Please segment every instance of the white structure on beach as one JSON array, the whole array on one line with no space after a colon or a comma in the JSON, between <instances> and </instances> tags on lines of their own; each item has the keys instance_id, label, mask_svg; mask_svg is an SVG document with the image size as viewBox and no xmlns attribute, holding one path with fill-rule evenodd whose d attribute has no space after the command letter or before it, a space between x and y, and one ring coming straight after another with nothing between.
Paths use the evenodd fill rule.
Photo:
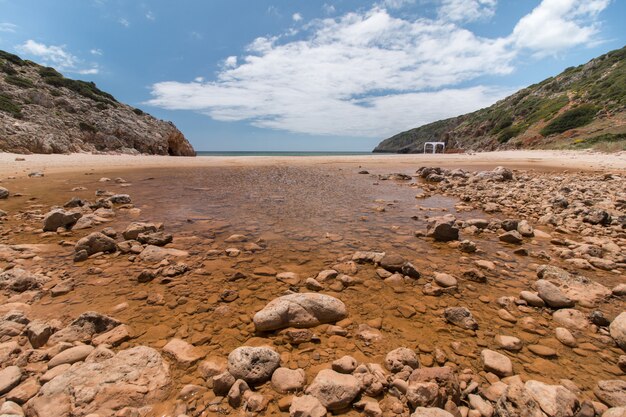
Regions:
<instances>
[{"instance_id":1,"label":"white structure on beach","mask_svg":"<svg viewBox=\"0 0 626 417\"><path fill-rule=\"evenodd\" d=\"M424 153L426 153L427 149L428 146L432 146L432 153L435 154L438 146L441 146L443 153L445 150L445 142L425 142L424 147Z\"/></svg>"}]
</instances>

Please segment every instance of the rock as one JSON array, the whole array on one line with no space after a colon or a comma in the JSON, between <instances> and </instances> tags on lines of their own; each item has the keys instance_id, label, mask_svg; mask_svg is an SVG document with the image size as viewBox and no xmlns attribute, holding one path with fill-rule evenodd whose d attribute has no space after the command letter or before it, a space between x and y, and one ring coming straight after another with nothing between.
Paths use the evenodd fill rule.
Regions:
<instances>
[{"instance_id":1,"label":"rock","mask_svg":"<svg viewBox=\"0 0 626 417\"><path fill-rule=\"evenodd\" d=\"M402 370L407 366L414 369L419 367L419 362L416 353L412 350L404 347L400 347L391 351L386 355L385 362L385 366L389 371L394 373L398 372Z\"/></svg>"},{"instance_id":2,"label":"rock","mask_svg":"<svg viewBox=\"0 0 626 417\"><path fill-rule=\"evenodd\" d=\"M19 384L22 377L22 372L20 368L16 366L8 366L0 371L0 395L4 394Z\"/></svg>"},{"instance_id":3,"label":"rock","mask_svg":"<svg viewBox=\"0 0 626 417\"><path fill-rule=\"evenodd\" d=\"M594 389L594 393L599 400L611 407L622 407L626 406L626 381L622 380L600 380Z\"/></svg>"},{"instance_id":4,"label":"rock","mask_svg":"<svg viewBox=\"0 0 626 417\"><path fill-rule=\"evenodd\" d=\"M129 204L131 203L131 199L129 195L127 194L116 194L114 195L109 197L107 200L113 204Z\"/></svg>"},{"instance_id":5,"label":"rock","mask_svg":"<svg viewBox=\"0 0 626 417\"><path fill-rule=\"evenodd\" d=\"M289 408L290 417L326 417L327 413L326 408L322 404L316 397L309 395L306 395L298 397L294 397Z\"/></svg>"},{"instance_id":6,"label":"rock","mask_svg":"<svg viewBox=\"0 0 626 417\"><path fill-rule=\"evenodd\" d=\"M560 385L550 385L534 380L529 380L524 385L527 391L530 395L539 405L542 410L550 417L573 417L579 403L575 395L564 387Z\"/></svg>"},{"instance_id":7,"label":"rock","mask_svg":"<svg viewBox=\"0 0 626 417\"><path fill-rule=\"evenodd\" d=\"M94 232L80 239L76 244L75 248L75 252L77 253L84 250L87 254L89 256L93 254L102 252L107 253L111 253L117 251L116 241L103 234L98 232Z\"/></svg>"},{"instance_id":8,"label":"rock","mask_svg":"<svg viewBox=\"0 0 626 417\"><path fill-rule=\"evenodd\" d=\"M158 231L158 226L152 223L134 222L130 223L122 234L125 240L137 240L138 236L143 233L152 233Z\"/></svg>"},{"instance_id":9,"label":"rock","mask_svg":"<svg viewBox=\"0 0 626 417\"><path fill-rule=\"evenodd\" d=\"M495 408L495 415L501 417L545 417L545 415L538 404L526 389L522 383L518 382L509 385L502 396L497 401Z\"/></svg>"},{"instance_id":10,"label":"rock","mask_svg":"<svg viewBox=\"0 0 626 417\"><path fill-rule=\"evenodd\" d=\"M600 284L584 276L571 274L560 268L548 265L543 265L537 268L537 274L538 278L548 280L559 287L562 292L573 301L589 305L595 304L608 298L611 294L611 290Z\"/></svg>"},{"instance_id":11,"label":"rock","mask_svg":"<svg viewBox=\"0 0 626 417\"><path fill-rule=\"evenodd\" d=\"M450 413L440 408L428 407L417 407L410 417L455 417Z\"/></svg>"},{"instance_id":12,"label":"rock","mask_svg":"<svg viewBox=\"0 0 626 417\"><path fill-rule=\"evenodd\" d=\"M140 233L137 238L137 242L138 241L143 244L158 246L165 246L173 241L173 237L171 234L160 231L161 232L145 233Z\"/></svg>"},{"instance_id":13,"label":"rock","mask_svg":"<svg viewBox=\"0 0 626 417\"><path fill-rule=\"evenodd\" d=\"M548 281L544 279L538 279L535 284L538 292L538 296L550 307L558 309L561 308L569 308L574 306L575 302L561 292L559 288L555 285Z\"/></svg>"},{"instance_id":14,"label":"rock","mask_svg":"<svg viewBox=\"0 0 626 417\"><path fill-rule=\"evenodd\" d=\"M454 371L449 367L446 366L442 367L420 368L414 370L409 377L408 386L407 398L413 406L444 407L446 403L451 402L457 405L460 401L461 395L459 381Z\"/></svg>"},{"instance_id":15,"label":"rock","mask_svg":"<svg viewBox=\"0 0 626 417\"><path fill-rule=\"evenodd\" d=\"M42 285L50 279L48 278L37 274L33 274L27 271L17 267L16 267L4 272L0 273L0 289L8 290L14 292L20 293L31 290L36 290L41 289Z\"/></svg>"},{"instance_id":16,"label":"rock","mask_svg":"<svg viewBox=\"0 0 626 417\"><path fill-rule=\"evenodd\" d=\"M615 341L619 347L626 351L626 311L619 314L611 323L609 327L610 335Z\"/></svg>"},{"instance_id":17,"label":"rock","mask_svg":"<svg viewBox=\"0 0 626 417\"><path fill-rule=\"evenodd\" d=\"M89 361L74 365L65 372L43 385L38 395L26 403L26 415L41 416L51 416L84 415L91 413L97 413L102 416L114 415L115 411L127 407L140 407L163 400L168 397L171 381L168 366L156 350L141 345L133 348L121 351L111 357L98 361Z\"/></svg>"},{"instance_id":18,"label":"rock","mask_svg":"<svg viewBox=\"0 0 626 417\"><path fill-rule=\"evenodd\" d=\"M401 256L397 254L387 254L380 260L380 266L387 271L394 273L399 273L410 277L415 279L419 279L420 274L411 263L407 261Z\"/></svg>"},{"instance_id":19,"label":"rock","mask_svg":"<svg viewBox=\"0 0 626 417\"><path fill-rule=\"evenodd\" d=\"M0 187L0 200L5 199L7 199L9 196L10 195L9 190L3 187Z\"/></svg>"},{"instance_id":20,"label":"rock","mask_svg":"<svg viewBox=\"0 0 626 417\"><path fill-rule=\"evenodd\" d=\"M221 396L225 396L229 391L232 386L236 381L235 377L226 371L216 375L212 378L213 382L213 390L216 395Z\"/></svg>"},{"instance_id":21,"label":"rock","mask_svg":"<svg viewBox=\"0 0 626 417\"><path fill-rule=\"evenodd\" d=\"M507 232L506 232L498 236L499 240L506 243L515 244L520 244L523 242L523 238L521 234L516 230L512 230Z\"/></svg>"},{"instance_id":22,"label":"rock","mask_svg":"<svg viewBox=\"0 0 626 417\"><path fill-rule=\"evenodd\" d=\"M557 327L555 330L555 335L558 341L564 345L573 348L577 346L577 342L575 338L569 330L565 328L561 327Z\"/></svg>"},{"instance_id":23,"label":"rock","mask_svg":"<svg viewBox=\"0 0 626 417\"><path fill-rule=\"evenodd\" d=\"M606 226L610 224L612 220L611 215L604 210L598 209L592 209L583 217L582 221L594 225L602 225Z\"/></svg>"},{"instance_id":24,"label":"rock","mask_svg":"<svg viewBox=\"0 0 626 417\"><path fill-rule=\"evenodd\" d=\"M18 404L23 404L36 395L39 391L41 387L35 378L30 378L16 387L11 390L5 397L7 401L14 402Z\"/></svg>"},{"instance_id":25,"label":"rock","mask_svg":"<svg viewBox=\"0 0 626 417\"><path fill-rule=\"evenodd\" d=\"M528 291L521 291L520 294L520 298L526 302L529 306L534 307L540 308L545 306L545 303L541 297L535 293Z\"/></svg>"},{"instance_id":26,"label":"rock","mask_svg":"<svg viewBox=\"0 0 626 417\"><path fill-rule=\"evenodd\" d=\"M478 395L470 394L468 396L468 400L472 409L479 411L481 416L486 417L490 417L494 414L494 409L492 405L487 401Z\"/></svg>"},{"instance_id":27,"label":"rock","mask_svg":"<svg viewBox=\"0 0 626 417\"><path fill-rule=\"evenodd\" d=\"M513 369L511 361L508 357L492 350L484 349L481 353L481 359L483 363L483 367L485 371L493 373L501 377L513 375Z\"/></svg>"},{"instance_id":28,"label":"rock","mask_svg":"<svg viewBox=\"0 0 626 417\"><path fill-rule=\"evenodd\" d=\"M82 314L68 326L54 333L49 339L49 344L55 344L61 341L68 342L77 342L75 341L85 342L90 341L93 336L108 331L121 324L120 322L115 319L96 312L86 312Z\"/></svg>"},{"instance_id":29,"label":"rock","mask_svg":"<svg viewBox=\"0 0 626 417\"><path fill-rule=\"evenodd\" d=\"M435 273L434 280L436 284L444 288L453 287L457 286L457 279L452 276L448 274L442 273Z\"/></svg>"},{"instance_id":30,"label":"rock","mask_svg":"<svg viewBox=\"0 0 626 417\"><path fill-rule=\"evenodd\" d=\"M282 393L301 391L306 384L306 376L303 369L292 370L288 368L278 368L273 372L271 379L272 386L277 392Z\"/></svg>"},{"instance_id":31,"label":"rock","mask_svg":"<svg viewBox=\"0 0 626 417\"><path fill-rule=\"evenodd\" d=\"M626 407L615 407L609 409L602 414L602 417L626 417Z\"/></svg>"},{"instance_id":32,"label":"rock","mask_svg":"<svg viewBox=\"0 0 626 417\"><path fill-rule=\"evenodd\" d=\"M306 390L306 394L316 397L325 408L329 410L341 410L348 407L360 392L359 382L354 376L346 374L342 374L329 369L325 369L320 371Z\"/></svg>"},{"instance_id":33,"label":"rock","mask_svg":"<svg viewBox=\"0 0 626 417\"><path fill-rule=\"evenodd\" d=\"M51 231L55 231L59 228L71 229L74 224L82 217L82 214L77 212L75 213L65 211L61 209L56 209L49 212L44 216L43 225L43 231L46 232Z\"/></svg>"},{"instance_id":34,"label":"rock","mask_svg":"<svg viewBox=\"0 0 626 417\"><path fill-rule=\"evenodd\" d=\"M243 398L245 392L250 390L248 384L243 380L240 379L235 381L235 382L231 387L227 395L229 404L232 408L237 408L241 405Z\"/></svg>"},{"instance_id":35,"label":"rock","mask_svg":"<svg viewBox=\"0 0 626 417\"><path fill-rule=\"evenodd\" d=\"M341 358L333 361L332 365L332 369L340 373L349 374L353 372L357 367L358 363L354 357L346 355Z\"/></svg>"},{"instance_id":36,"label":"rock","mask_svg":"<svg viewBox=\"0 0 626 417\"><path fill-rule=\"evenodd\" d=\"M436 241L446 242L459 239L459 229L455 225L456 219L451 215L447 215L442 217L437 217L430 220L427 229L427 236L432 238Z\"/></svg>"},{"instance_id":37,"label":"rock","mask_svg":"<svg viewBox=\"0 0 626 417\"><path fill-rule=\"evenodd\" d=\"M352 261L359 263L371 263L373 264L380 263L385 256L385 252L376 252L358 251L353 254Z\"/></svg>"},{"instance_id":38,"label":"rock","mask_svg":"<svg viewBox=\"0 0 626 417\"><path fill-rule=\"evenodd\" d=\"M388 384L387 379L387 375L383 368L379 364L373 363L369 363L365 364L361 364L354 370L353 375L359 382L360 389L364 395L371 397L377 397L386 389Z\"/></svg>"},{"instance_id":39,"label":"rock","mask_svg":"<svg viewBox=\"0 0 626 417\"><path fill-rule=\"evenodd\" d=\"M521 236L526 237L534 237L535 233L533 227L525 220L523 220L518 223L517 227L517 231Z\"/></svg>"},{"instance_id":40,"label":"rock","mask_svg":"<svg viewBox=\"0 0 626 417\"><path fill-rule=\"evenodd\" d=\"M280 365L280 355L272 349L268 347L251 347L245 346L234 349L228 356L228 371L237 379L241 379L253 385L262 383L270 379L273 373Z\"/></svg>"},{"instance_id":41,"label":"rock","mask_svg":"<svg viewBox=\"0 0 626 417\"><path fill-rule=\"evenodd\" d=\"M158 263L166 259L177 258L185 258L190 254L187 252L182 250L171 248L165 248L152 245L147 245L139 255L139 259L145 262L152 263Z\"/></svg>"},{"instance_id":42,"label":"rock","mask_svg":"<svg viewBox=\"0 0 626 417\"><path fill-rule=\"evenodd\" d=\"M574 309L561 309L554 312L552 316L553 320L565 327L573 329L581 330L585 330L589 327L589 323L587 318L584 313L578 310Z\"/></svg>"},{"instance_id":43,"label":"rock","mask_svg":"<svg viewBox=\"0 0 626 417\"><path fill-rule=\"evenodd\" d=\"M30 322L25 329L25 333L34 349L38 349L46 344L50 336L54 333L54 329L47 323L39 320L35 320Z\"/></svg>"},{"instance_id":44,"label":"rock","mask_svg":"<svg viewBox=\"0 0 626 417\"><path fill-rule=\"evenodd\" d=\"M626 296L626 283L624 284L619 284L616 286L611 290L613 295L616 296Z\"/></svg>"},{"instance_id":45,"label":"rock","mask_svg":"<svg viewBox=\"0 0 626 417\"><path fill-rule=\"evenodd\" d=\"M495 343L504 350L516 352L522 349L523 343L519 338L511 336L501 335L495 335Z\"/></svg>"},{"instance_id":46,"label":"rock","mask_svg":"<svg viewBox=\"0 0 626 417\"><path fill-rule=\"evenodd\" d=\"M23 417L24 413L22 409L19 405L14 402L10 401L5 401L0 408L0 416L5 417Z\"/></svg>"},{"instance_id":47,"label":"rock","mask_svg":"<svg viewBox=\"0 0 626 417\"><path fill-rule=\"evenodd\" d=\"M124 342L132 338L133 334L132 329L128 326L123 324L116 327L93 338L92 342L94 346L98 346L104 344L115 347Z\"/></svg>"},{"instance_id":48,"label":"rock","mask_svg":"<svg viewBox=\"0 0 626 417\"><path fill-rule=\"evenodd\" d=\"M95 349L93 346L87 345L80 345L65 350L59 353L52 358L48 363L48 368L53 368L59 365L66 364L71 364L85 360Z\"/></svg>"},{"instance_id":49,"label":"rock","mask_svg":"<svg viewBox=\"0 0 626 417\"><path fill-rule=\"evenodd\" d=\"M335 322L343 319L347 317L347 309L343 302L333 297L326 295L314 293L298 293L286 295L275 299L269 303L260 311L255 314L253 320L257 331L267 331L290 327L303 328L316 326L320 324Z\"/></svg>"},{"instance_id":50,"label":"rock","mask_svg":"<svg viewBox=\"0 0 626 417\"><path fill-rule=\"evenodd\" d=\"M199 349L188 343L180 339L174 338L167 343L163 348L163 351L165 355L173 360L179 365L183 367L188 367L200 360L204 356Z\"/></svg>"},{"instance_id":51,"label":"rock","mask_svg":"<svg viewBox=\"0 0 626 417\"><path fill-rule=\"evenodd\" d=\"M463 307L449 307L444 310L444 314L445 318L448 322L464 329L474 330L478 329L478 325L474 318L472 314L467 308Z\"/></svg>"}]
</instances>

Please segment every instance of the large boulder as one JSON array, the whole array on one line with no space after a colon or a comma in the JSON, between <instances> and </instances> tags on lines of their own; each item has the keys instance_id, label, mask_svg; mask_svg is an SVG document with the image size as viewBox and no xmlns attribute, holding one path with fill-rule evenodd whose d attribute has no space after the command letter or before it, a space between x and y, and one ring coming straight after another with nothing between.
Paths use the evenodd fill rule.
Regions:
<instances>
[{"instance_id":1,"label":"large boulder","mask_svg":"<svg viewBox=\"0 0 626 417\"><path fill-rule=\"evenodd\" d=\"M611 407L622 407L626 406L626 381L622 380L600 380L594 389L594 393L599 400Z\"/></svg>"},{"instance_id":2,"label":"large boulder","mask_svg":"<svg viewBox=\"0 0 626 417\"><path fill-rule=\"evenodd\" d=\"M611 337L615 340L619 347L626 351L626 311L618 315L611 323L609 327Z\"/></svg>"},{"instance_id":3,"label":"large boulder","mask_svg":"<svg viewBox=\"0 0 626 417\"><path fill-rule=\"evenodd\" d=\"M92 413L102 415L114 415L117 410L126 407L141 407L167 398L171 382L168 365L156 350L145 346L140 346L121 351L110 357L104 355L101 361L96 358L74 365L42 386L38 394L26 403L26 414L35 417L42 417L78 415L82 416Z\"/></svg>"},{"instance_id":4,"label":"large boulder","mask_svg":"<svg viewBox=\"0 0 626 417\"><path fill-rule=\"evenodd\" d=\"M228 370L230 374L237 379L241 379L251 384L259 384L269 380L274 372L280 365L280 355L275 351L268 347L254 347L244 346L235 349L228 355Z\"/></svg>"},{"instance_id":5,"label":"large boulder","mask_svg":"<svg viewBox=\"0 0 626 417\"><path fill-rule=\"evenodd\" d=\"M67 212L62 209L56 209L49 212L44 216L43 223L43 231L46 232L51 231L55 231L59 228L71 229L74 224L82 217L82 214L78 212Z\"/></svg>"},{"instance_id":6,"label":"large boulder","mask_svg":"<svg viewBox=\"0 0 626 417\"><path fill-rule=\"evenodd\" d=\"M314 293L298 293L286 295L275 299L269 303L260 311L255 314L253 320L257 331L269 331L289 327L303 328L312 327L322 324L335 322L343 319L347 317L347 310L345 304L336 298L327 295Z\"/></svg>"},{"instance_id":7,"label":"large boulder","mask_svg":"<svg viewBox=\"0 0 626 417\"><path fill-rule=\"evenodd\" d=\"M102 252L107 253L115 252L117 248L115 240L103 234L98 232L94 232L82 238L76 243L75 248L75 252L86 251L87 255L91 255L93 254Z\"/></svg>"},{"instance_id":8,"label":"large boulder","mask_svg":"<svg viewBox=\"0 0 626 417\"><path fill-rule=\"evenodd\" d=\"M572 300L579 303L587 305L593 305L611 296L611 290L603 285L584 276L571 274L563 269L549 265L543 265L538 267L537 271L537 275L539 279L547 280L559 287L560 291Z\"/></svg>"},{"instance_id":9,"label":"large boulder","mask_svg":"<svg viewBox=\"0 0 626 417\"><path fill-rule=\"evenodd\" d=\"M347 408L357 396L360 391L359 381L354 376L347 374L342 374L329 369L325 369L320 371L306 390L306 394L316 397L326 409L333 411Z\"/></svg>"}]
</instances>

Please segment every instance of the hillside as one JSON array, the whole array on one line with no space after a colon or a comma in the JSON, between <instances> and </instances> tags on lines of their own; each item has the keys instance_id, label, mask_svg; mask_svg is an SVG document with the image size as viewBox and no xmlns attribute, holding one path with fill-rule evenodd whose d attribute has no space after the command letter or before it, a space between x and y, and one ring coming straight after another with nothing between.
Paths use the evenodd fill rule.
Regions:
<instances>
[{"instance_id":1,"label":"hillside","mask_svg":"<svg viewBox=\"0 0 626 417\"><path fill-rule=\"evenodd\" d=\"M626 46L596 58L583 65L568 68L560 74L519 91L487 108L468 114L431 123L396 135L383 141L375 148L373 152L408 153L422 153L425 141L444 141L449 150L472 150L479 151L520 148L531 149L570 149L593 148L609 151L626 150Z\"/></svg>"},{"instance_id":2,"label":"hillside","mask_svg":"<svg viewBox=\"0 0 626 417\"><path fill-rule=\"evenodd\" d=\"M194 156L195 152L184 136L172 123L156 119L140 110L118 102L113 96L98 89L94 83L74 80L65 77L52 68L42 66L9 53L0 50L0 151L22 153L112 152L119 153L137 153L182 156Z\"/></svg>"}]
</instances>

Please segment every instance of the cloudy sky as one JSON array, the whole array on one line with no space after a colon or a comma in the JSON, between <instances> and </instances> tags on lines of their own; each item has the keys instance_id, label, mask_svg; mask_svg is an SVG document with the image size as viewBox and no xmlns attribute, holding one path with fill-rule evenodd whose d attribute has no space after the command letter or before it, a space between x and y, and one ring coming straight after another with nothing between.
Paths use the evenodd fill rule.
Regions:
<instances>
[{"instance_id":1,"label":"cloudy sky","mask_svg":"<svg viewBox=\"0 0 626 417\"><path fill-rule=\"evenodd\" d=\"M122 101L177 124L198 150L370 150L383 138L426 123L485 107L513 92L626 43L626 0L379 0L371 2L360 0L160 0L148 1L112 0L0 0L0 48L56 68L69 77L90 80Z\"/></svg>"}]
</instances>

